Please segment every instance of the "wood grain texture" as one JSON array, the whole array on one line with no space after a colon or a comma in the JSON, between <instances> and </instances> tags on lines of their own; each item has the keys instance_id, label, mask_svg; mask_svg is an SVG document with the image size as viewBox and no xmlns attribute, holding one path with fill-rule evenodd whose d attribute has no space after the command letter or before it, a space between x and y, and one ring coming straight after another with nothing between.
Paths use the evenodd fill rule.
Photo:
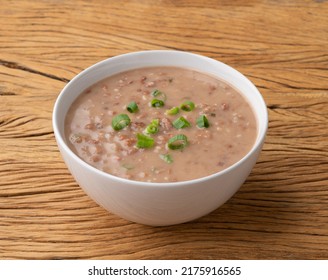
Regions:
<instances>
[{"instance_id":1,"label":"wood grain texture","mask_svg":"<svg viewBox=\"0 0 328 280\"><path fill-rule=\"evenodd\" d=\"M189 0L169 1L10 1L0 0L0 259L328 259L328 37L328 1L320 0L289 1L281 0L217 0L203 1ZM105 211L85 195L72 178L62 160L56 145L51 124L51 114L56 97L67 82L83 69L103 59L127 52L150 49L172 49L190 51L217 59L238 69L254 82L264 96L269 112L269 131L259 160L248 179L237 194L224 205L209 215L190 223L167 227L149 227L131 223Z\"/></svg>"}]
</instances>

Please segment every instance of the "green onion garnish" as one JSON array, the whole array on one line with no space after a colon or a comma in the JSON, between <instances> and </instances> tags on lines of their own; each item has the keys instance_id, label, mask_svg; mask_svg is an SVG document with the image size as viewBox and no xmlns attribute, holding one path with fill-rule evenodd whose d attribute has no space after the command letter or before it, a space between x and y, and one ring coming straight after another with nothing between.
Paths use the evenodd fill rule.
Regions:
<instances>
[{"instance_id":1,"label":"green onion garnish","mask_svg":"<svg viewBox=\"0 0 328 280\"><path fill-rule=\"evenodd\" d=\"M184 128L192 126L191 125L185 118L181 116L182 117L180 117L177 119L172 122L174 123L172 123L175 128L179 129Z\"/></svg>"},{"instance_id":2,"label":"green onion garnish","mask_svg":"<svg viewBox=\"0 0 328 280\"><path fill-rule=\"evenodd\" d=\"M179 113L179 108L178 107L174 107L170 109L165 112L165 114L170 115L175 115Z\"/></svg>"},{"instance_id":3,"label":"green onion garnish","mask_svg":"<svg viewBox=\"0 0 328 280\"><path fill-rule=\"evenodd\" d=\"M173 163L173 159L172 159L171 155L167 154L160 154L159 157L167 163L169 163L167 164Z\"/></svg>"},{"instance_id":4,"label":"green onion garnish","mask_svg":"<svg viewBox=\"0 0 328 280\"><path fill-rule=\"evenodd\" d=\"M113 129L117 131L122 129L129 125L131 121L127 114L120 114L116 116L112 119L112 125Z\"/></svg>"},{"instance_id":5,"label":"green onion garnish","mask_svg":"<svg viewBox=\"0 0 328 280\"><path fill-rule=\"evenodd\" d=\"M126 169L126 170L130 170L134 168L134 166L130 164L125 163L121 165L123 166L122 167Z\"/></svg>"},{"instance_id":6,"label":"green onion garnish","mask_svg":"<svg viewBox=\"0 0 328 280\"><path fill-rule=\"evenodd\" d=\"M159 119L154 119L146 128L144 131L145 134L154 134L158 132L159 130Z\"/></svg>"},{"instance_id":7,"label":"green onion garnish","mask_svg":"<svg viewBox=\"0 0 328 280\"><path fill-rule=\"evenodd\" d=\"M187 146L188 142L187 138L186 136L182 134L179 134L169 139L167 145L169 149L174 150L182 149Z\"/></svg>"},{"instance_id":8,"label":"green onion garnish","mask_svg":"<svg viewBox=\"0 0 328 280\"><path fill-rule=\"evenodd\" d=\"M205 115L202 115L198 117L196 121L198 127L201 128L208 128L209 126L209 122Z\"/></svg>"},{"instance_id":9,"label":"green onion garnish","mask_svg":"<svg viewBox=\"0 0 328 280\"><path fill-rule=\"evenodd\" d=\"M192 102L190 101L187 101L183 102L180 106L181 110L187 111L189 112L193 110L194 110L195 106L196 105Z\"/></svg>"},{"instance_id":10,"label":"green onion garnish","mask_svg":"<svg viewBox=\"0 0 328 280\"><path fill-rule=\"evenodd\" d=\"M166 101L166 94L156 89L151 93L152 96L157 98L158 99L165 101Z\"/></svg>"},{"instance_id":11,"label":"green onion garnish","mask_svg":"<svg viewBox=\"0 0 328 280\"><path fill-rule=\"evenodd\" d=\"M136 113L138 110L139 109L137 104L135 104L137 103L133 101L129 103L126 108L130 113Z\"/></svg>"},{"instance_id":12,"label":"green onion garnish","mask_svg":"<svg viewBox=\"0 0 328 280\"><path fill-rule=\"evenodd\" d=\"M137 148L149 148L153 147L154 143L155 143L154 139L143 134L138 133L137 136L137 142L136 144Z\"/></svg>"},{"instance_id":13,"label":"green onion garnish","mask_svg":"<svg viewBox=\"0 0 328 280\"><path fill-rule=\"evenodd\" d=\"M151 106L156 108L163 107L164 105L164 101L157 99L152 99L150 104Z\"/></svg>"}]
</instances>

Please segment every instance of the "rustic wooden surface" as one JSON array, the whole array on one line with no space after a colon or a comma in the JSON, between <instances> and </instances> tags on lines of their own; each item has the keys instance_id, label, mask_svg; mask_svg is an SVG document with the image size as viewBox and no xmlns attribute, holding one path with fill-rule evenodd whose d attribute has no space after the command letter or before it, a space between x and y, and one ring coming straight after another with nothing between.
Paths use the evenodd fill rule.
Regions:
<instances>
[{"instance_id":1,"label":"rustic wooden surface","mask_svg":"<svg viewBox=\"0 0 328 280\"><path fill-rule=\"evenodd\" d=\"M0 199L0 259L328 259L328 13L328 1L320 0L233 0L198 1L194 0L83 1L12 1L0 0ZM63 162L56 145L51 124L52 109L56 98L65 84L83 69L103 59L127 52L150 49L175 49L189 51L211 57L233 66L251 79L262 93L268 106L270 122L265 146L258 162L248 179L237 194L223 206L207 216L193 222L169 227L150 227L131 223L105 211L86 196L72 178Z\"/></svg>"}]
</instances>

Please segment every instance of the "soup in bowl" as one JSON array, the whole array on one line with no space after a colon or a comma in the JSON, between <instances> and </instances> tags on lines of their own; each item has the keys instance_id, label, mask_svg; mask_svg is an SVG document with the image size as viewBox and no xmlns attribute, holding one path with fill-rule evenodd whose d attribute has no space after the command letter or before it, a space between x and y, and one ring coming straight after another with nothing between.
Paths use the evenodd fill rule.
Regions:
<instances>
[{"instance_id":1,"label":"soup in bowl","mask_svg":"<svg viewBox=\"0 0 328 280\"><path fill-rule=\"evenodd\" d=\"M145 51L120 55L100 62L83 71L68 83L59 95L54 108L53 119L54 132L61 153L72 175L85 192L100 205L109 211L128 220L149 225L170 225L190 221L210 213L228 200L241 186L251 171L261 150L267 129L268 120L266 107L261 95L253 84L242 74L221 62L202 56L190 53L177 51Z\"/></svg>"}]
</instances>

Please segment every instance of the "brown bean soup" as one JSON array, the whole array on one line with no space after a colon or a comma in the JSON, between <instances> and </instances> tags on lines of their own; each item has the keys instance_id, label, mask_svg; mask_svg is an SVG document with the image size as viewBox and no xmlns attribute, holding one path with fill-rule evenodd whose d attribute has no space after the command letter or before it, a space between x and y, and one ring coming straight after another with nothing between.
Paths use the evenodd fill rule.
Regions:
<instances>
[{"instance_id":1,"label":"brown bean soup","mask_svg":"<svg viewBox=\"0 0 328 280\"><path fill-rule=\"evenodd\" d=\"M257 134L257 125L255 116L250 106L243 96L234 88L225 82L209 75L189 69L170 67L152 67L132 70L111 76L93 85L82 93L71 106L66 117L65 131L69 146L78 156L91 165L103 171L119 177L140 181L151 182L169 182L184 181L199 178L213 174L230 166L245 156L254 144Z\"/></svg>"}]
</instances>

